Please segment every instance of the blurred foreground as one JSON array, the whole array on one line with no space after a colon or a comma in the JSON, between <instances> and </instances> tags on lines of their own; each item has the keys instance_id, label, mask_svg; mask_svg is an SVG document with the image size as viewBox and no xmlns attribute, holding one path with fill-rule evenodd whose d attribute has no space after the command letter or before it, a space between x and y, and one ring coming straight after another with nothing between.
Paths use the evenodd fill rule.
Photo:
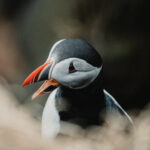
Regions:
<instances>
[{"instance_id":1,"label":"blurred foreground","mask_svg":"<svg viewBox=\"0 0 150 150\"><path fill-rule=\"evenodd\" d=\"M40 123L32 117L32 115L20 105L17 102L13 94L10 93L8 89L4 88L4 86L0 84L0 111L1 109L0 116L0 150L46 150L51 149L55 150L59 149L66 150L66 149L89 150L99 149L106 150L131 150L129 149L136 150L146 150L150 149L150 125L149 110L144 111L137 117L133 118L135 123L135 130L131 130L128 134L123 131L124 126L124 122L118 122L116 117L113 119L111 128L105 125L102 127L97 127L84 131L75 127L67 126L66 131L68 131L70 136L64 137L66 136L61 136L47 141L42 139L40 133ZM76 134L73 132L75 130Z\"/></svg>"}]
</instances>

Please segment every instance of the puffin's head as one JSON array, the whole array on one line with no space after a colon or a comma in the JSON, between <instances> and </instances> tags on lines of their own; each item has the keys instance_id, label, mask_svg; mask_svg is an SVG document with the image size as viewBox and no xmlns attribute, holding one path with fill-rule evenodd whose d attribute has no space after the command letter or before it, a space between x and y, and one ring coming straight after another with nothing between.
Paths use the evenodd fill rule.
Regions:
<instances>
[{"instance_id":1,"label":"puffin's head","mask_svg":"<svg viewBox=\"0 0 150 150\"><path fill-rule=\"evenodd\" d=\"M54 44L47 59L45 63L30 74L25 81L24 80L23 86L40 81L46 80L42 86L36 91L32 98L34 98L45 93L51 92L54 89L60 85L60 86L64 86L75 90L84 88L91 84L97 77L101 71L102 67L102 61L100 56L94 48L88 43L84 40L78 39L66 39L58 41Z\"/></svg>"}]
</instances>

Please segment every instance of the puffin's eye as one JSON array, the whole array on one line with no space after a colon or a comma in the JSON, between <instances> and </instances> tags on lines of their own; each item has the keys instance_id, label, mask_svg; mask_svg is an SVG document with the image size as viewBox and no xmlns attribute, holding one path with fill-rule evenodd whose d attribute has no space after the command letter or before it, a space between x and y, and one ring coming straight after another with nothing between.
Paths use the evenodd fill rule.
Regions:
<instances>
[{"instance_id":1,"label":"puffin's eye","mask_svg":"<svg viewBox=\"0 0 150 150\"><path fill-rule=\"evenodd\" d=\"M73 63L70 63L69 69L69 73L72 73L77 71L74 66Z\"/></svg>"}]
</instances>

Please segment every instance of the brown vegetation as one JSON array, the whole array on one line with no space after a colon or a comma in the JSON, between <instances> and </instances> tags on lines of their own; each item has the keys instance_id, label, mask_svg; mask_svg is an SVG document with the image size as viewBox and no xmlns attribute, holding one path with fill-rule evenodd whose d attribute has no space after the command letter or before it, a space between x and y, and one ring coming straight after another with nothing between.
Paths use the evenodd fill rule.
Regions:
<instances>
[{"instance_id":1,"label":"brown vegetation","mask_svg":"<svg viewBox=\"0 0 150 150\"><path fill-rule=\"evenodd\" d=\"M55 139L45 140L41 138L40 133L40 123L35 120L26 110L19 105L13 95L1 85L0 88L0 150L41 150L56 149L69 150L73 149L82 150L96 150L100 149L105 150L124 150L128 149L139 150L148 150L150 147L150 125L149 127L150 122L149 115L148 117L149 112L148 110L142 113L138 117L134 118L135 125L135 129L132 130L128 133L124 132L123 127L124 129L123 122L118 122L116 118L112 122L112 126L95 127L86 131L80 130L74 130L78 133L75 134L72 132L71 136L60 136ZM68 127L71 132L74 129Z\"/></svg>"}]
</instances>

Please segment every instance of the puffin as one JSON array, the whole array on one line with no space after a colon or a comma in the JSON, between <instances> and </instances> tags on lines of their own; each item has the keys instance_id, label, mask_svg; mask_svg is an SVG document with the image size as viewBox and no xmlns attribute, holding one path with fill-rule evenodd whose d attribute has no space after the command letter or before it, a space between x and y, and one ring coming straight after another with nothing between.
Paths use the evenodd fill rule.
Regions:
<instances>
[{"instance_id":1,"label":"puffin","mask_svg":"<svg viewBox=\"0 0 150 150\"><path fill-rule=\"evenodd\" d=\"M23 87L30 84L42 81L45 81L40 88L33 94L32 99L34 99L39 96L50 92L43 111L42 120L42 135L47 138L53 138L60 134L61 126L61 122L71 123L85 129L89 127L102 125L105 121L104 116L108 114L116 116L125 118L129 124L133 124L131 117L127 113L119 104L112 95L111 95L104 89L103 84L103 64L101 56L93 46L89 44L86 40L82 39L74 38L60 40L53 45L51 49L48 57L44 64L36 69L27 77L23 83Z\"/></svg>"}]
</instances>

